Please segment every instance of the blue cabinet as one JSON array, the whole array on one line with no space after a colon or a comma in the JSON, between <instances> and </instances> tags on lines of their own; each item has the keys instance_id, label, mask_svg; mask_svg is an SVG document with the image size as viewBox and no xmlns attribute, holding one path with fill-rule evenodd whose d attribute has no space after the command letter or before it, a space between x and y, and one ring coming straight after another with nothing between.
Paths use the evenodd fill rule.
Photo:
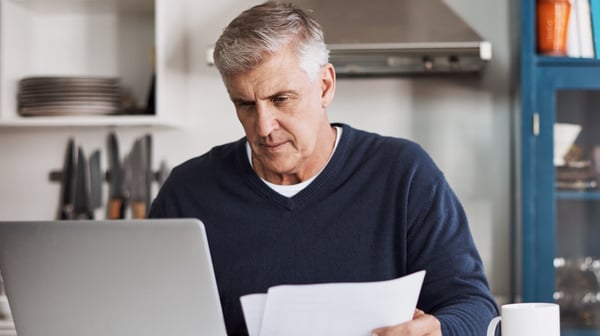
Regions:
<instances>
[{"instance_id":1,"label":"blue cabinet","mask_svg":"<svg viewBox=\"0 0 600 336\"><path fill-rule=\"evenodd\" d=\"M550 57L537 54L535 40L535 0L523 0L521 30L521 88L520 147L521 237L522 301L558 302L561 307L561 335L600 335L600 190L598 186L600 167L600 60L562 57ZM558 162L555 147L560 135L556 130L558 124L578 125L580 130L565 159L560 155Z\"/></svg>"}]
</instances>

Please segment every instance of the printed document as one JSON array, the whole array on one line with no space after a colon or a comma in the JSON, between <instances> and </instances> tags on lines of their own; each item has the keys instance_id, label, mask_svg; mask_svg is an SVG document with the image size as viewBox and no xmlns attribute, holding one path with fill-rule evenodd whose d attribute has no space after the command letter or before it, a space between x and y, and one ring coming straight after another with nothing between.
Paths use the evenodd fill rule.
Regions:
<instances>
[{"instance_id":1,"label":"printed document","mask_svg":"<svg viewBox=\"0 0 600 336\"><path fill-rule=\"evenodd\" d=\"M370 336L373 329L398 324L412 319L426 271L420 271L400 278L386 281L351 283L334 283L299 285L283 285L271 287L267 293L245 295L240 298L249 336L304 336L308 335L349 336Z\"/></svg>"}]
</instances>

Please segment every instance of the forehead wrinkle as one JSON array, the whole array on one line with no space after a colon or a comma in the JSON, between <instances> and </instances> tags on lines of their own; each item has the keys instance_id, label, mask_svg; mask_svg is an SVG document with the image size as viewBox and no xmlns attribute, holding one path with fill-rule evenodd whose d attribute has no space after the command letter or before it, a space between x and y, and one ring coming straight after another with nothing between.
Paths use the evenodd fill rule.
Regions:
<instances>
[{"instance_id":1,"label":"forehead wrinkle","mask_svg":"<svg viewBox=\"0 0 600 336\"><path fill-rule=\"evenodd\" d=\"M294 92L294 90L287 86L284 79L282 85L282 80L277 76L272 76L272 75L264 78L254 79L250 81L237 81L228 91L232 100L254 101L255 100L267 100L277 96L283 93Z\"/></svg>"},{"instance_id":2,"label":"forehead wrinkle","mask_svg":"<svg viewBox=\"0 0 600 336\"><path fill-rule=\"evenodd\" d=\"M228 76L226 81L231 99L237 99L247 101L265 100L273 97L282 92L298 92L297 82L290 82L289 76L285 76L285 73L290 71L289 64L296 64L297 56L287 47L265 59L260 65L248 71Z\"/></svg>"}]
</instances>

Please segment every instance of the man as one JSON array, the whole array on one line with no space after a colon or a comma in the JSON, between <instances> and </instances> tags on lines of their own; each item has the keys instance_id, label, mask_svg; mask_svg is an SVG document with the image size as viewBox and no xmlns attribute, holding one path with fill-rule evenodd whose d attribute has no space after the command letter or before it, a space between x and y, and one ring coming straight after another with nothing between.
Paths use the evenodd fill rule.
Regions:
<instances>
[{"instance_id":1,"label":"man","mask_svg":"<svg viewBox=\"0 0 600 336\"><path fill-rule=\"evenodd\" d=\"M427 271L414 320L394 326L374 326L373 335L483 335L490 320L497 312L462 206L439 170L421 147L407 140L382 136L358 130L344 124L330 124L326 111L334 96L336 80L334 68L330 65L321 27L303 11L290 4L268 2L243 12L227 26L215 45L214 59L246 135L240 140L220 146L175 168L161 189L151 209L150 217L196 217L205 222L227 328L229 335L246 335L239 297L248 293L265 292L270 286L284 284L372 281L392 279L421 270Z\"/></svg>"}]
</instances>

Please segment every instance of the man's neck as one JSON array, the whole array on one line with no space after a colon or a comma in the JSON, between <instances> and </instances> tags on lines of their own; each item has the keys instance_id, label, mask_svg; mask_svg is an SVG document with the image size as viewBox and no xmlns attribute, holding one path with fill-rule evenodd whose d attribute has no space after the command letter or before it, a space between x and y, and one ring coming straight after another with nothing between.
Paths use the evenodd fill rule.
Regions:
<instances>
[{"instance_id":1,"label":"man's neck","mask_svg":"<svg viewBox=\"0 0 600 336\"><path fill-rule=\"evenodd\" d=\"M286 174L268 172L267 170L263 169L259 162L252 156L251 160L253 168L259 177L271 183L279 185L290 185L297 184L310 179L316 175L325 167L333 153L337 140L337 128L332 125L325 136L326 138L325 142L329 145L323 147L329 149L325 152L324 150L321 154L316 153L315 164L307 163L300 167L297 167L297 171Z\"/></svg>"}]
</instances>

